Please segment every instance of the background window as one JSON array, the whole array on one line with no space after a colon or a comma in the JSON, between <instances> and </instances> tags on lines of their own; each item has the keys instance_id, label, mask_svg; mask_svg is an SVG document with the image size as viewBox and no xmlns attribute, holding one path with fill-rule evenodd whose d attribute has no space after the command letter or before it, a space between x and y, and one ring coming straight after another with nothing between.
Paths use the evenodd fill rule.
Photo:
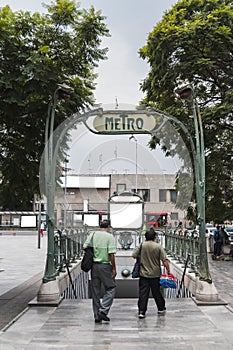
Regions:
<instances>
[{"instance_id":1,"label":"background window","mask_svg":"<svg viewBox=\"0 0 233 350\"><path fill-rule=\"evenodd\" d=\"M176 202L177 198L177 191L175 190L170 190L170 201L174 203Z\"/></svg>"},{"instance_id":2,"label":"background window","mask_svg":"<svg viewBox=\"0 0 233 350\"><path fill-rule=\"evenodd\" d=\"M167 191L163 189L159 189L159 202L166 202L166 193Z\"/></svg>"},{"instance_id":3,"label":"background window","mask_svg":"<svg viewBox=\"0 0 233 350\"><path fill-rule=\"evenodd\" d=\"M171 220L178 220L178 213L176 212L171 212L170 216Z\"/></svg>"},{"instance_id":4,"label":"background window","mask_svg":"<svg viewBox=\"0 0 233 350\"><path fill-rule=\"evenodd\" d=\"M149 202L150 200L150 190L148 189L142 189L141 192L141 196L145 202Z\"/></svg>"},{"instance_id":5,"label":"background window","mask_svg":"<svg viewBox=\"0 0 233 350\"><path fill-rule=\"evenodd\" d=\"M126 191L126 184L117 184L116 188L116 192L119 193Z\"/></svg>"},{"instance_id":6,"label":"background window","mask_svg":"<svg viewBox=\"0 0 233 350\"><path fill-rule=\"evenodd\" d=\"M140 196L141 196L144 201L145 202L149 202L150 200L150 189L138 189L136 192L136 189L131 189L131 192L136 193Z\"/></svg>"}]
</instances>

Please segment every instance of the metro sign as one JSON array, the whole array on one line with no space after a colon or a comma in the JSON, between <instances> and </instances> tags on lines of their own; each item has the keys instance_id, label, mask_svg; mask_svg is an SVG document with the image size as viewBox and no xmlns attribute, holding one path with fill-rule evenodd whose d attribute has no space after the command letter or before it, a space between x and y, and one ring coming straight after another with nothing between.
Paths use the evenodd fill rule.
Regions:
<instances>
[{"instance_id":1,"label":"metro sign","mask_svg":"<svg viewBox=\"0 0 233 350\"><path fill-rule=\"evenodd\" d=\"M160 115L150 115L146 113L143 113L139 111L105 111L102 116L98 116L94 119L93 126L96 131L100 133L109 133L107 134L116 133L130 133L134 132L143 133L150 133L154 129L157 124L156 118Z\"/></svg>"}]
</instances>

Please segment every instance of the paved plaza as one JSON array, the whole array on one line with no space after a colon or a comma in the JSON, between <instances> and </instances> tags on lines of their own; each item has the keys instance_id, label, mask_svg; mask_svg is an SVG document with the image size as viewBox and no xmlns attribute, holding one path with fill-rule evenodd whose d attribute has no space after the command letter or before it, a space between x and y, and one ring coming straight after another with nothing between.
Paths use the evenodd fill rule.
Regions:
<instances>
[{"instance_id":1,"label":"paved plaza","mask_svg":"<svg viewBox=\"0 0 233 350\"><path fill-rule=\"evenodd\" d=\"M23 235L23 233L17 233L17 235L11 234L1 234L0 239L0 295L16 287L20 284L26 281L43 270L45 265L47 245L47 237L42 237L40 244L40 249L38 249L38 241L37 234L35 231L34 235Z\"/></svg>"},{"instance_id":2,"label":"paved plaza","mask_svg":"<svg viewBox=\"0 0 233 350\"><path fill-rule=\"evenodd\" d=\"M233 261L210 261L210 268L213 279L222 299L227 300L227 305L197 305L192 298L181 299L175 298L166 300L167 306L167 312L165 316L158 316L153 300L150 299L147 317L141 321L137 317L137 299L115 299L109 315L111 319L110 323L94 324L91 303L91 299L81 300L65 300L57 307L26 307L20 315L0 331L0 350L16 350L75 349L83 350L87 349L114 350L136 349L181 350L210 350L233 350L233 334L232 275ZM46 253L46 243L41 242L43 247L38 251L35 237L12 237L8 240L5 236L0 236L0 259L2 272L0 274L2 278L0 282L1 294L6 296L16 286L42 272ZM7 288L7 280L9 280L9 287Z\"/></svg>"}]
</instances>

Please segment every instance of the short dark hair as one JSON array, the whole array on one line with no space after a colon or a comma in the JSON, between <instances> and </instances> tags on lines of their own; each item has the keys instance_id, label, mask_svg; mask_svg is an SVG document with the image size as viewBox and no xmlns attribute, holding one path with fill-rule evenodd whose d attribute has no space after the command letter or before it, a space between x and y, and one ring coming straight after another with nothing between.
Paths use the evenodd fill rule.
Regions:
<instances>
[{"instance_id":1,"label":"short dark hair","mask_svg":"<svg viewBox=\"0 0 233 350\"><path fill-rule=\"evenodd\" d=\"M151 241L155 240L156 234L156 232L152 229L154 228L147 230L145 234L146 241L150 241L151 239Z\"/></svg>"},{"instance_id":2,"label":"short dark hair","mask_svg":"<svg viewBox=\"0 0 233 350\"><path fill-rule=\"evenodd\" d=\"M108 228L110 225L110 220L104 220L100 222L100 227L103 228Z\"/></svg>"}]
</instances>

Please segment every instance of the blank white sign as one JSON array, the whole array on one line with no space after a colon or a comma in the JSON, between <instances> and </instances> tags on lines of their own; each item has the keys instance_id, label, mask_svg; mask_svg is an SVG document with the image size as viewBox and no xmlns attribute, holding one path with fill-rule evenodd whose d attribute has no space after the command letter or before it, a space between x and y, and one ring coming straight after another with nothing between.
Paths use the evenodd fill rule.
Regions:
<instances>
[{"instance_id":1,"label":"blank white sign","mask_svg":"<svg viewBox=\"0 0 233 350\"><path fill-rule=\"evenodd\" d=\"M88 226L95 227L99 226L99 215L97 214L84 214L84 217L83 224Z\"/></svg>"},{"instance_id":2,"label":"blank white sign","mask_svg":"<svg viewBox=\"0 0 233 350\"><path fill-rule=\"evenodd\" d=\"M36 218L37 217L33 215L27 216L22 215L21 218L21 227L36 227L37 225Z\"/></svg>"},{"instance_id":3,"label":"blank white sign","mask_svg":"<svg viewBox=\"0 0 233 350\"><path fill-rule=\"evenodd\" d=\"M138 229L142 227L143 223L143 207L142 203L110 203L110 219L112 228L116 229L119 228L134 229Z\"/></svg>"}]
</instances>

